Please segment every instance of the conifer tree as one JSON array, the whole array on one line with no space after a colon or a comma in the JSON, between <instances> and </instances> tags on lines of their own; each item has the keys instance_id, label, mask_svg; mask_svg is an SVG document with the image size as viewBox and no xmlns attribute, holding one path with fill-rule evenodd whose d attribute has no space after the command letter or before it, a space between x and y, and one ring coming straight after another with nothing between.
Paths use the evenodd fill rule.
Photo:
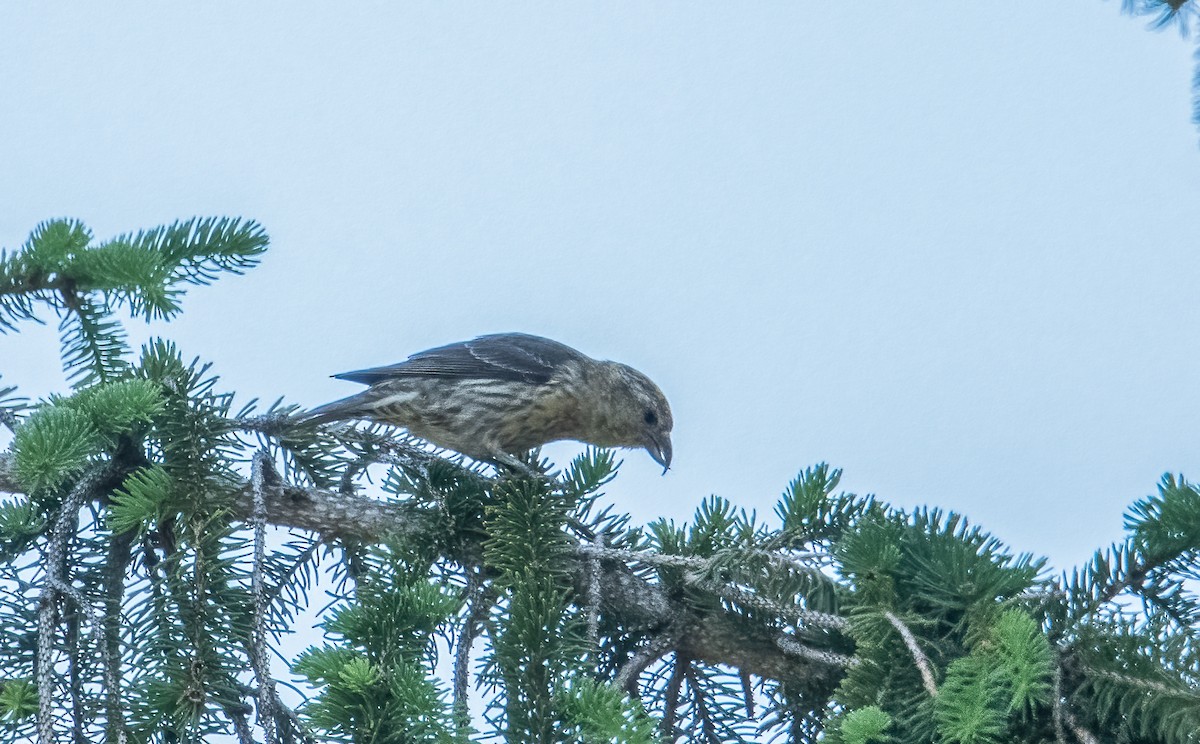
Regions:
<instances>
[{"instance_id":1,"label":"conifer tree","mask_svg":"<svg viewBox=\"0 0 1200 744\"><path fill-rule=\"evenodd\" d=\"M838 489L840 472L823 464L807 468L784 490L773 515L763 518L715 497L702 501L690 523L635 525L603 504L602 490L618 473L612 453L591 449L561 469L531 453L527 475L471 465L382 427L306 425L287 404L239 403L207 365L162 339L129 350L120 317L173 318L184 289L254 267L268 242L257 223L233 219L195 219L99 242L75 220L39 225L22 247L0 255L0 323L11 334L25 321L56 316L70 389L35 404L0 389L0 422L13 432L0 464L0 641L0 729L10 741L181 742L226 735L240 742L651 742L822 741L836 743L1125 742L1175 744L1200 741L1199 601L1192 591L1200 564L1200 490L1173 475L1128 510L1128 538L1070 572L1056 575L1040 557L1016 554L959 515L932 508L908 512ZM334 601L319 611L324 639L283 666L271 663L274 646L302 612L321 608L308 594L319 579L336 586ZM297 705L280 692L294 676L316 691ZM378 488L367 484L368 470L383 475Z\"/></svg>"}]
</instances>

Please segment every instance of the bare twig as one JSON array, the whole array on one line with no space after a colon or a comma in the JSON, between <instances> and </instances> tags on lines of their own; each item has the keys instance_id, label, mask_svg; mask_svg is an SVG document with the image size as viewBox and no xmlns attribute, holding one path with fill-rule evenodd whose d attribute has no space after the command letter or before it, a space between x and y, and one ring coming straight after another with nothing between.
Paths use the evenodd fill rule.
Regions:
<instances>
[{"instance_id":1,"label":"bare twig","mask_svg":"<svg viewBox=\"0 0 1200 744\"><path fill-rule=\"evenodd\" d=\"M131 555L135 532L122 534L114 534L107 547L104 582L105 590L104 599L105 607L102 625L101 653L105 677L105 715L108 727L117 731L116 744L125 744L127 736L121 694L121 608L125 590L125 573Z\"/></svg>"},{"instance_id":2,"label":"bare twig","mask_svg":"<svg viewBox=\"0 0 1200 744\"><path fill-rule=\"evenodd\" d=\"M588 574L588 579L586 600L588 612L587 621L587 634L589 649L595 650L598 643L601 587L601 574L602 568L599 557L594 554L587 564ZM594 539L594 545L599 549L604 549L603 536L597 535Z\"/></svg>"},{"instance_id":3,"label":"bare twig","mask_svg":"<svg viewBox=\"0 0 1200 744\"><path fill-rule=\"evenodd\" d=\"M254 432L270 437L280 437L287 434L290 428L294 426L296 420L287 413L280 411L270 413L226 419L230 428L243 431Z\"/></svg>"},{"instance_id":4,"label":"bare twig","mask_svg":"<svg viewBox=\"0 0 1200 744\"><path fill-rule=\"evenodd\" d=\"M86 716L81 665L73 662L81 656L80 639L80 610L66 610L61 614L65 628L65 639L68 649L68 658L73 661L68 665L67 674L70 703L73 742L80 743L86 741L84 723L91 716Z\"/></svg>"},{"instance_id":5,"label":"bare twig","mask_svg":"<svg viewBox=\"0 0 1200 744\"><path fill-rule=\"evenodd\" d=\"M7 451L0 453L0 492L5 493L24 493L24 489L17 481L15 473L15 466L12 453Z\"/></svg>"},{"instance_id":6,"label":"bare twig","mask_svg":"<svg viewBox=\"0 0 1200 744\"><path fill-rule=\"evenodd\" d=\"M424 441L406 434L396 435L386 435L350 426L343 426L335 429L332 433L334 439L341 445L352 449L356 446L372 448L381 454L375 461L413 469L427 476L429 467L436 464L451 464L464 474L485 482L492 480L480 472L482 465L478 464L467 466L458 461L460 457L453 454L449 457L442 455L446 450L431 451Z\"/></svg>"},{"instance_id":7,"label":"bare twig","mask_svg":"<svg viewBox=\"0 0 1200 744\"><path fill-rule=\"evenodd\" d=\"M577 554L593 560L608 559L643 563L649 565L688 569L684 577L689 583L716 593L728 600L749 607L763 610L797 623L813 624L838 630L845 630L850 626L845 618L827 613L816 612L793 606L787 606L763 596L749 592L734 585L714 581L708 578L715 566L713 559L610 548L597 544L582 544L576 547ZM795 557L776 556L781 564L793 569L820 572L816 568L797 563ZM763 555L774 555L763 551L755 551ZM812 557L821 555L813 552Z\"/></svg>"},{"instance_id":8,"label":"bare twig","mask_svg":"<svg viewBox=\"0 0 1200 744\"><path fill-rule=\"evenodd\" d=\"M856 666L859 662L856 658L834 652L808 647L788 635L780 635L776 640L777 647L789 654L834 667L845 668Z\"/></svg>"},{"instance_id":9,"label":"bare twig","mask_svg":"<svg viewBox=\"0 0 1200 744\"><path fill-rule=\"evenodd\" d=\"M254 599L254 619L251 642L251 660L258 685L258 719L264 730L265 744L275 744L278 740L275 724L275 702L277 697L273 678L270 671L266 622L268 606L267 591L264 580L265 547L267 514L265 497L267 470L270 466L269 454L261 450L254 455L252 466L253 513L254 545L252 579L252 592Z\"/></svg>"},{"instance_id":10,"label":"bare twig","mask_svg":"<svg viewBox=\"0 0 1200 744\"><path fill-rule=\"evenodd\" d=\"M120 710L119 663L113 659L113 652L109 646L102 617L81 592L58 576L49 576L47 582L50 587L70 600L76 609L76 613L86 617L97 645L104 677L104 689L109 727L116 732L115 741L119 744L126 744L127 734ZM73 697L77 697L79 665L72 663L71 668ZM79 728L83 722L77 710L75 725ZM77 620L73 632L78 633Z\"/></svg>"},{"instance_id":11,"label":"bare twig","mask_svg":"<svg viewBox=\"0 0 1200 744\"><path fill-rule=\"evenodd\" d=\"M833 560L832 554L823 551L783 552L770 550L752 549L748 551L750 555L763 557L773 564L781 568L807 574L818 574L823 578L829 578L820 572L819 564L830 564ZM804 561L813 561L814 566Z\"/></svg>"},{"instance_id":12,"label":"bare twig","mask_svg":"<svg viewBox=\"0 0 1200 744\"><path fill-rule=\"evenodd\" d=\"M1065 733L1063 717L1063 699L1062 694L1063 671L1060 658L1055 665L1053 683L1053 703L1052 716L1056 734L1056 739L1059 744L1065 744Z\"/></svg>"},{"instance_id":13,"label":"bare twig","mask_svg":"<svg viewBox=\"0 0 1200 744\"><path fill-rule=\"evenodd\" d=\"M467 602L466 612L459 630L455 652L453 687L453 709L457 738L462 741L467 741L470 719L468 701L469 673L470 654L481 621L487 613L491 603L488 599L488 590L480 572L468 569L466 590Z\"/></svg>"},{"instance_id":14,"label":"bare twig","mask_svg":"<svg viewBox=\"0 0 1200 744\"><path fill-rule=\"evenodd\" d=\"M887 611L883 614L902 637L920 672L924 687L931 697L936 697L938 692L931 665L927 657L921 649L915 636L907 626L893 612Z\"/></svg>"},{"instance_id":15,"label":"bare twig","mask_svg":"<svg viewBox=\"0 0 1200 744\"><path fill-rule=\"evenodd\" d=\"M758 609L797 624L810 624L841 631L849 629L849 621L841 616L804 609L793 605L788 606L764 596L750 592L731 584L725 584L707 579L702 575L690 572L684 575L689 583L712 592L727 600L754 609Z\"/></svg>"},{"instance_id":16,"label":"bare twig","mask_svg":"<svg viewBox=\"0 0 1200 744\"><path fill-rule=\"evenodd\" d=\"M677 634L673 630L651 638L644 648L626 662L619 671L614 681L616 686L625 690L635 696L638 692L637 688L638 678L647 668L666 653L674 648L678 640Z\"/></svg>"},{"instance_id":17,"label":"bare twig","mask_svg":"<svg viewBox=\"0 0 1200 744\"><path fill-rule=\"evenodd\" d=\"M95 608L90 605L80 591L58 577L49 577L47 583L60 593L70 599L79 611L83 613L94 628L100 626L100 618Z\"/></svg>"},{"instance_id":18,"label":"bare twig","mask_svg":"<svg viewBox=\"0 0 1200 744\"><path fill-rule=\"evenodd\" d=\"M654 566L662 566L703 571L711 571L717 564L712 558L656 553L648 551L639 551L584 544L576 547L576 552L582 556L641 563ZM757 555L770 556L772 560L791 569L806 572L819 572L818 568L800 563L793 557L772 554L766 551L748 551L748 555ZM821 555L814 553L814 557Z\"/></svg>"},{"instance_id":19,"label":"bare twig","mask_svg":"<svg viewBox=\"0 0 1200 744\"><path fill-rule=\"evenodd\" d=\"M96 466L84 474L63 500L44 550L45 584L39 598L37 661L38 711L38 744L52 744L54 740L53 728L55 644L59 596L64 594L74 600L85 613L90 609L84 599L66 581L63 576L66 544L75 531L79 510L85 501L94 497L94 493L108 466ZM96 622L95 629L100 633L100 624ZM101 638L100 648L105 648Z\"/></svg>"}]
</instances>

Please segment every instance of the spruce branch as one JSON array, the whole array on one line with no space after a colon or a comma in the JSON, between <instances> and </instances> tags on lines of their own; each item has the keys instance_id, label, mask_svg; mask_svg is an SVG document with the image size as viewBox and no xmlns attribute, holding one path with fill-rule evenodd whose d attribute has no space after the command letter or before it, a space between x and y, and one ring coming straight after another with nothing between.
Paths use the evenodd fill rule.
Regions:
<instances>
[{"instance_id":1,"label":"spruce branch","mask_svg":"<svg viewBox=\"0 0 1200 744\"><path fill-rule=\"evenodd\" d=\"M161 573L177 617L162 623L167 647L195 653L185 705L220 707L241 742L253 738L246 696L254 695L267 742L287 742L304 734L278 696L266 658L269 611L299 603L283 586L303 582L309 559L331 540L346 541L366 569L349 606L361 607L368 594L411 570L415 583L395 586L395 597L448 600L443 615L415 613L440 630L455 625L453 700L440 700L436 682L422 688L441 733L467 739L469 665L478 622L486 614L493 639L508 643L506 666L482 679L505 685L507 716L524 718L514 732L544 732L550 719L590 693L573 693L579 666L600 658L608 696L626 689L634 699L605 709L604 716L640 708L639 684L647 669L672 652L676 663L659 662L647 682L672 734L683 728L704 741L738 736L753 700L752 674L765 680L763 706L800 741L814 741L830 704L885 707L898 740L931 740L942 721L961 722L952 698L982 700L992 726L1041 726L1040 735L1085 740L1093 729L1108 734L1114 719L1174 720L1160 741L1175 743L1192 720L1188 660L1196 658L1176 627L1194 618L1191 595L1171 592L1171 578L1191 575L1195 564L1174 518L1120 549L1116 569L1092 571L1069 592L1038 578L1037 561L1009 558L997 541L950 514L861 509L808 483L787 511L791 532L771 530L719 498L706 501L693 525L655 524L650 539L612 515L589 512L599 475L489 478L402 439L355 427L307 433L287 414L229 417L229 398L213 392L205 368L184 368L173 349L158 355L168 372L139 379L168 399L144 423L153 428L136 469L153 460L164 476L142 506L107 498L120 481L129 497L131 479L114 477L84 499L112 505L108 528L142 532L157 520L183 517L159 570L145 569L151 585ZM400 700L402 694L375 686L427 682L433 651L415 651L407 620L396 623L403 640L326 650L327 679L351 680L329 695L323 727L338 720L338 696L359 690L379 701ZM97 586L78 591L65 573L44 583L62 608L67 653L86 654L77 625L96 616L85 600ZM100 437L60 481L44 474L34 502L62 491L106 457L119 461L122 477L136 471L130 451L110 452ZM73 666L64 687L80 713L101 703L114 721L111 692L121 688L106 662L101 698L85 668ZM1124 593L1145 599L1173 640L1155 649L1155 628L1126 622L1116 598ZM269 554L264 543L268 523L313 533L295 552ZM391 466L383 489L396 498L374 498L353 491L356 475L377 462ZM116 590L105 602L103 649L120 654L120 637L110 638L110 602L120 607L123 573L108 565L102 579ZM1031 663L1033 640L1045 647L1043 627L1055 633L1061 660ZM9 453L0 453L0 488L21 494ZM257 685L252 691L226 696L248 657ZM993 635L1000 617L1022 615L1029 633ZM925 696L938 697L937 721L917 722ZM1125 644L1095 665L1095 651L1114 639ZM869 619L852 636L845 609ZM931 632L919 640L906 623L916 618ZM933 658L948 669L940 698ZM525 626L509 627L519 597ZM531 685L517 681L529 667L539 677ZM249 480L237 473L251 451ZM444 591L466 580L462 597ZM955 655L973 663L954 672ZM408 670L394 658L422 660ZM1182 662L1162 661L1182 647ZM171 670L169 657L151 673Z\"/></svg>"},{"instance_id":2,"label":"spruce branch","mask_svg":"<svg viewBox=\"0 0 1200 744\"><path fill-rule=\"evenodd\" d=\"M18 322L37 319L36 306L45 305L59 317L64 367L76 388L114 379L127 368L124 328L112 316L115 309L125 305L131 313L150 319L171 317L179 311L178 298L184 293L179 284L209 284L221 273L241 273L255 265L268 244L264 230L254 222L223 218L197 218L91 246L92 235L79 221L53 219L38 226L18 252L0 252L0 331L15 329Z\"/></svg>"},{"instance_id":3,"label":"spruce branch","mask_svg":"<svg viewBox=\"0 0 1200 744\"><path fill-rule=\"evenodd\" d=\"M64 289L62 305L64 309L59 327L63 354L63 367L75 388L79 389L117 379L127 368L126 356L129 351L124 331L118 322L110 318L106 308L98 307L88 299Z\"/></svg>"},{"instance_id":4,"label":"spruce branch","mask_svg":"<svg viewBox=\"0 0 1200 744\"><path fill-rule=\"evenodd\" d=\"M389 537L416 538L437 532L441 517L437 508L409 502L383 501L362 495L302 487L266 480L262 491L268 524L315 532L327 540L343 538L369 543L379 543ZM776 634L736 612L720 611L709 615L680 635L679 648L699 661L735 667L764 678L805 680L805 684L819 690L835 684L846 658L838 654L781 653ZM653 584L622 565L606 567L601 580L601 610L623 627L651 630L671 627L692 611L669 596L662 586ZM249 481L230 486L232 514L238 519L252 522L256 490ZM450 558L466 566L482 566L483 545L465 540ZM567 561L579 596L586 596L589 581L586 558ZM0 453L0 490L23 493L11 471L10 455ZM575 554L597 549L593 546L575 544ZM811 617L823 623L838 622L818 613ZM637 551L637 560L651 560L643 551Z\"/></svg>"},{"instance_id":5,"label":"spruce branch","mask_svg":"<svg viewBox=\"0 0 1200 744\"><path fill-rule=\"evenodd\" d=\"M1125 593L1137 595L1148 605L1156 606L1186 631L1191 631L1194 617L1200 616L1200 608L1184 594L1179 582L1169 580L1171 572L1194 572L1200 548L1200 492L1181 478L1168 474L1161 479L1156 495L1137 501L1126 514L1126 526L1134 535L1105 552L1097 551L1090 563L1067 580L1065 576L1053 588L1064 586L1071 600L1072 611L1056 632L1067 635L1083 620ZM1164 571L1168 578L1164 585L1158 578Z\"/></svg>"}]
</instances>

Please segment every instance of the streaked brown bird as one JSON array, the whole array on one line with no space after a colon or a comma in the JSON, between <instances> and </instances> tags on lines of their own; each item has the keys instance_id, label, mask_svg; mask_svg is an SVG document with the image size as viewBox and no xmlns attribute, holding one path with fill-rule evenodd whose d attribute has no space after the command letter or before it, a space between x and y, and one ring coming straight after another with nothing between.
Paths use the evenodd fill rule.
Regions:
<instances>
[{"instance_id":1,"label":"streaked brown bird","mask_svg":"<svg viewBox=\"0 0 1200 744\"><path fill-rule=\"evenodd\" d=\"M658 386L641 372L618 362L595 360L562 343L530 334L504 332L422 351L397 364L335 375L339 379L370 385L366 391L312 410L304 419L319 423L348 419L366 419L405 428L413 435L477 459L510 464L519 463L513 455L556 440L575 440L603 447L644 448L667 472L672 458L671 433L673 422L668 402Z\"/></svg>"}]
</instances>

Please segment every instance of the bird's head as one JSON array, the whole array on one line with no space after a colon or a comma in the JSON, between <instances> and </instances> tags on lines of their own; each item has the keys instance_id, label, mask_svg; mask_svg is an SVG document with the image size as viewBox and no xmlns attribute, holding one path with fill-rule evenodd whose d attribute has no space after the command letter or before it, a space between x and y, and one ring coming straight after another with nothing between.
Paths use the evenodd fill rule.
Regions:
<instances>
[{"instance_id":1,"label":"bird's head","mask_svg":"<svg viewBox=\"0 0 1200 744\"><path fill-rule=\"evenodd\" d=\"M672 457L671 435L673 420L669 404L659 387L642 373L626 365L614 362L606 362L611 394L606 406L608 413L606 427L612 436L611 446L643 447L654 460L664 467L664 473L669 469Z\"/></svg>"}]
</instances>

